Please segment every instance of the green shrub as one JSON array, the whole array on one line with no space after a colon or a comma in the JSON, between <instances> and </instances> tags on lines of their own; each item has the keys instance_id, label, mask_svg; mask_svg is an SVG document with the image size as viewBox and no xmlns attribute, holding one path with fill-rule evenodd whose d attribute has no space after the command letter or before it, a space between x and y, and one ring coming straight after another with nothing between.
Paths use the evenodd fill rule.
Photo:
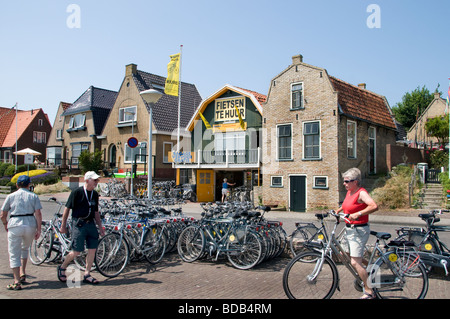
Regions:
<instances>
[{"instance_id":1,"label":"green shrub","mask_svg":"<svg viewBox=\"0 0 450 319\"><path fill-rule=\"evenodd\" d=\"M80 154L79 161L80 167L83 173L87 172L88 171L92 171L97 172L103 169L103 164L102 157L103 153L99 150L95 150L94 154L89 152L90 151L85 150Z\"/></svg>"},{"instance_id":2,"label":"green shrub","mask_svg":"<svg viewBox=\"0 0 450 319\"><path fill-rule=\"evenodd\" d=\"M11 176L15 175L15 165L12 165L12 164L8 166L4 172L4 175L2 176Z\"/></svg>"}]
</instances>

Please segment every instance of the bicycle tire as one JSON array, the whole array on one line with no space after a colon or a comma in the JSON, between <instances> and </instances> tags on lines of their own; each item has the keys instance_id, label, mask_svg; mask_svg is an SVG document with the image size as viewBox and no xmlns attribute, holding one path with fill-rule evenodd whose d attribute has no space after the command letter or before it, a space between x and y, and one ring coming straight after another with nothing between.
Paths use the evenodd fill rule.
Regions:
<instances>
[{"instance_id":1,"label":"bicycle tire","mask_svg":"<svg viewBox=\"0 0 450 319\"><path fill-rule=\"evenodd\" d=\"M95 262L96 268L103 276L111 278L118 276L125 268L128 263L129 259L130 251L127 242L117 233L112 232L106 235L100 239L98 247L96 253L95 258Z\"/></svg>"},{"instance_id":2,"label":"bicycle tire","mask_svg":"<svg viewBox=\"0 0 450 319\"><path fill-rule=\"evenodd\" d=\"M44 228L44 222L42 225L44 229L41 230L41 234L38 240L33 239L32 243L29 248L29 257L31 261L34 265L39 265L46 261L50 256L53 245L54 238L52 229L47 226Z\"/></svg>"},{"instance_id":3,"label":"bicycle tire","mask_svg":"<svg viewBox=\"0 0 450 319\"><path fill-rule=\"evenodd\" d=\"M156 226L151 228L147 229L146 234L145 232L143 243L144 255L147 261L152 264L155 264L161 261L165 253L167 245L167 241L166 234L162 228Z\"/></svg>"},{"instance_id":4,"label":"bicycle tire","mask_svg":"<svg viewBox=\"0 0 450 319\"><path fill-rule=\"evenodd\" d=\"M304 246L306 242L317 241L318 230L320 229L313 225L304 225L299 227L293 232L289 241L289 245L291 252L295 256L310 249Z\"/></svg>"},{"instance_id":5,"label":"bicycle tire","mask_svg":"<svg viewBox=\"0 0 450 319\"><path fill-rule=\"evenodd\" d=\"M324 299L328 299L332 297L339 283L339 277L337 268L334 262L329 257L325 256L323 261L323 265L315 279L310 279L307 277L314 273L317 262L319 262L322 257L321 253L311 251L307 251L295 256L287 265L283 274L283 288L286 294L289 299L309 299L313 298Z\"/></svg>"},{"instance_id":6,"label":"bicycle tire","mask_svg":"<svg viewBox=\"0 0 450 319\"><path fill-rule=\"evenodd\" d=\"M236 268L244 270L252 268L256 265L261 261L262 249L262 245L260 240L257 234L251 231L245 234L242 239L235 239L235 241L228 241L227 246L227 255L228 259L232 265Z\"/></svg>"},{"instance_id":7,"label":"bicycle tire","mask_svg":"<svg viewBox=\"0 0 450 319\"><path fill-rule=\"evenodd\" d=\"M382 257L378 258L369 271L369 277L368 281L377 297L381 299L424 299L427 293L429 283L427 272L422 262L415 256L409 253L395 252L388 252ZM391 266L396 267L402 275L400 281L387 263L391 263ZM389 261L393 253L394 255L395 262Z\"/></svg>"},{"instance_id":8,"label":"bicycle tire","mask_svg":"<svg viewBox=\"0 0 450 319\"><path fill-rule=\"evenodd\" d=\"M203 233L199 227L195 226L189 226L184 229L180 235L178 240L177 247L178 253L182 260L186 262L192 262L196 260L201 257L204 251L205 242L205 238Z\"/></svg>"}]
</instances>

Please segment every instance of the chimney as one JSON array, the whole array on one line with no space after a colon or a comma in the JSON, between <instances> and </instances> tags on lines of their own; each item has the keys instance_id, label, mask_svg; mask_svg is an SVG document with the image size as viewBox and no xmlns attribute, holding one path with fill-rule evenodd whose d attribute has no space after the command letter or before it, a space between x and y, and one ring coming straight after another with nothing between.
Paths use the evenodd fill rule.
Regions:
<instances>
[{"instance_id":1,"label":"chimney","mask_svg":"<svg viewBox=\"0 0 450 319\"><path fill-rule=\"evenodd\" d=\"M361 83L357 85L359 86L358 87L362 89L366 89L366 83Z\"/></svg>"},{"instance_id":2,"label":"chimney","mask_svg":"<svg viewBox=\"0 0 450 319\"><path fill-rule=\"evenodd\" d=\"M130 64L126 66L126 76L131 76L132 74L136 74L137 72L137 65L135 64Z\"/></svg>"},{"instance_id":3,"label":"chimney","mask_svg":"<svg viewBox=\"0 0 450 319\"><path fill-rule=\"evenodd\" d=\"M434 94L434 98L437 99L441 98L440 97L440 93L439 92L435 92Z\"/></svg>"},{"instance_id":4,"label":"chimney","mask_svg":"<svg viewBox=\"0 0 450 319\"><path fill-rule=\"evenodd\" d=\"M303 57L300 53L299 55L293 56L292 58L292 62L295 66L295 64L299 64L303 62Z\"/></svg>"}]
</instances>

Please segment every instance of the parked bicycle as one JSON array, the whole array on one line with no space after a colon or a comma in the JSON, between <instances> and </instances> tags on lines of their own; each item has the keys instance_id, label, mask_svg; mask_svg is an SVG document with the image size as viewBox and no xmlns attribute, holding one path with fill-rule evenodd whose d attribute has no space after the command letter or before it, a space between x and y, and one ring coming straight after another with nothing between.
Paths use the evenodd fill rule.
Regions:
<instances>
[{"instance_id":1,"label":"parked bicycle","mask_svg":"<svg viewBox=\"0 0 450 319\"><path fill-rule=\"evenodd\" d=\"M32 263L36 265L39 265L45 262L56 262L61 261L66 254L70 252L70 245L71 241L70 237L71 229L71 222L68 220L68 233L66 234L60 232L61 221L62 215L61 210L64 204L60 202L54 197L53 197L48 200L53 201L58 204L58 208L51 220L48 221L42 220L41 234L38 239L33 241L29 249L29 256ZM81 269L85 269L86 252L83 252L74 260L75 264Z\"/></svg>"},{"instance_id":2,"label":"parked bicycle","mask_svg":"<svg viewBox=\"0 0 450 319\"><path fill-rule=\"evenodd\" d=\"M442 215L445 212L450 212L450 210L444 209L440 209L438 210L432 210L427 214L419 214L418 216L426 222L426 228L408 227L402 227L396 230L398 235L396 240L405 241L403 240L413 241L418 248L420 257L429 271L434 267L445 269L444 270L447 277L449 273L447 268L450 264L450 251L446 244L439 238L439 233L444 232L450 232L450 226L440 226L435 224L441 220L438 215Z\"/></svg>"},{"instance_id":3,"label":"parked bicycle","mask_svg":"<svg viewBox=\"0 0 450 319\"><path fill-rule=\"evenodd\" d=\"M290 299L309 298L331 298L339 285L339 274L337 266L329 254L336 256L350 272L356 281L355 288L362 290L363 283L356 270L352 267L350 259L336 238L335 234L341 218L346 218L346 215L332 211L322 215L324 218L330 215L336 218L332 231L329 237L324 227L324 237L329 238L326 242L320 239L316 242L310 244L310 250L301 253L294 257L287 265L283 274L283 287L286 294ZM376 236L376 242L369 261L368 272L371 287L378 298L424 298L428 290L428 276L413 243L402 241L392 241L388 244L385 243L385 249L380 248L380 241L384 242L392 236L387 233L370 231L372 235ZM375 260L377 253L379 257Z\"/></svg>"}]
</instances>

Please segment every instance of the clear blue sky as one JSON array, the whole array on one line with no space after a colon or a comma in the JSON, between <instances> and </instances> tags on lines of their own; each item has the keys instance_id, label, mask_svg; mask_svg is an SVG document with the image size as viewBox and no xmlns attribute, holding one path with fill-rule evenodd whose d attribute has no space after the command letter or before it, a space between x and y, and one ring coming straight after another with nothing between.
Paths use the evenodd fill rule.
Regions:
<instances>
[{"instance_id":1,"label":"clear blue sky","mask_svg":"<svg viewBox=\"0 0 450 319\"><path fill-rule=\"evenodd\" d=\"M18 1L3 1L0 8L0 106L11 107L18 101L20 109L43 108L53 123L60 100L73 103L90 85L118 91L124 76L125 65L135 62L140 70L165 76L170 55L178 52L183 44L182 80L196 85L202 97L206 98L227 83L267 94L271 79L291 64L292 55L303 54L305 63L325 68L329 74L356 85L365 81L368 89L385 96L392 108L405 94L424 84L431 92L439 85L446 99L450 75L450 0L415 1L409 0L323 0L319 1L287 0L274 1L258 0L184 0L156 1L124 0L120 1L92 0L22 0ZM380 28L369 28L366 21L373 12L366 12L369 4L377 4L380 9ZM80 28L69 28L66 21L74 11L66 12L69 4L76 4L80 9Z\"/></svg>"}]
</instances>

